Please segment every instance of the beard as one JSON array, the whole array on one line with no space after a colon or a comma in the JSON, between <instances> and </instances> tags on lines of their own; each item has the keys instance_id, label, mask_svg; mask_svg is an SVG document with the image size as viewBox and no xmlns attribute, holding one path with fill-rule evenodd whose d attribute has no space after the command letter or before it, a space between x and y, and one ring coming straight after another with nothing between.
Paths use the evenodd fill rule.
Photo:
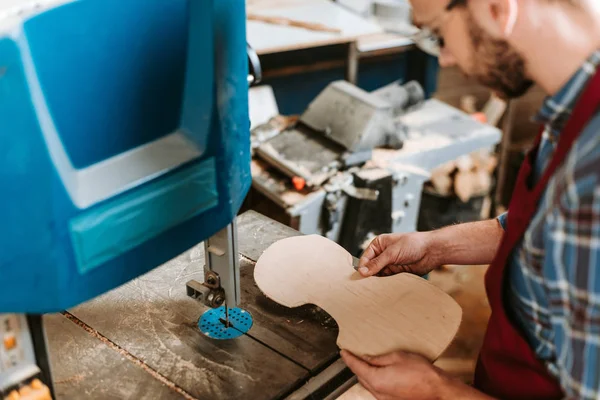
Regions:
<instances>
[{"instance_id":1,"label":"beard","mask_svg":"<svg viewBox=\"0 0 600 400\"><path fill-rule=\"evenodd\" d=\"M468 75L474 78L493 91L499 96L505 99L517 98L525 94L531 87L534 83L527 76L524 58L506 41L493 38L480 27L470 14L468 23L469 31L474 48L474 59L471 71Z\"/></svg>"}]
</instances>

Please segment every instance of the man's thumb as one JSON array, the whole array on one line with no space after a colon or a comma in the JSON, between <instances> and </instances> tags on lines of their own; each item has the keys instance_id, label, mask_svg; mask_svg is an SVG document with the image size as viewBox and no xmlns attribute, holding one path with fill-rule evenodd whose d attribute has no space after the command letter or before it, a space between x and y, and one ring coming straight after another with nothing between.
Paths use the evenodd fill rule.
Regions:
<instances>
[{"instance_id":1,"label":"man's thumb","mask_svg":"<svg viewBox=\"0 0 600 400\"><path fill-rule=\"evenodd\" d=\"M389 265L390 261L390 257L388 251L386 250L378 256L367 263L365 266L369 271L365 271L361 269L361 273L366 276L370 276L375 275L381 271L384 268Z\"/></svg>"},{"instance_id":2,"label":"man's thumb","mask_svg":"<svg viewBox=\"0 0 600 400\"><path fill-rule=\"evenodd\" d=\"M406 353L402 352L395 352L391 353L378 356L368 357L363 358L371 365L378 367L383 367L399 363L406 357Z\"/></svg>"}]
</instances>

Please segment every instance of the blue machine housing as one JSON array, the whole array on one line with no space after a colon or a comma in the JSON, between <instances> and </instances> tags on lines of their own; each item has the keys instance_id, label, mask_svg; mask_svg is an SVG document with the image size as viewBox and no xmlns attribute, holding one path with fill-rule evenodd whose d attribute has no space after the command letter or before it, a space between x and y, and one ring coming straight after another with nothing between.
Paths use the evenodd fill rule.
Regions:
<instances>
[{"instance_id":1,"label":"blue machine housing","mask_svg":"<svg viewBox=\"0 0 600 400\"><path fill-rule=\"evenodd\" d=\"M225 227L234 219L251 184L246 42L244 0L155 0L133 1L111 0L78 0L22 16L0 18L0 312L35 313L55 312L74 306L126 282L162 264Z\"/></svg>"}]
</instances>

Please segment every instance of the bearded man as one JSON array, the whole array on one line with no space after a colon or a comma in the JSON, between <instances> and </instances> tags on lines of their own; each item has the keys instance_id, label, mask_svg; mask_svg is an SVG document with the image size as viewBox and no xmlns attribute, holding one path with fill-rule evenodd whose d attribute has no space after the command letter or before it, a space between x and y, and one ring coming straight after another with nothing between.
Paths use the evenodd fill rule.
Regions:
<instances>
[{"instance_id":1,"label":"bearded man","mask_svg":"<svg viewBox=\"0 0 600 400\"><path fill-rule=\"evenodd\" d=\"M600 0L412 0L415 23L422 28L421 41L425 37L437 47L441 66L458 65L463 71L506 98L519 97L535 82L549 95L537 116L541 129L535 144L522 165L508 212L497 219L449 227L433 232L382 235L374 240L360 260L362 275L409 273L423 275L442 264L490 264L485 281L492 312L476 369L473 388L453 379L419 356L401 352L364 359L342 351L342 356L364 386L379 399L600 399L600 69Z\"/></svg>"}]
</instances>

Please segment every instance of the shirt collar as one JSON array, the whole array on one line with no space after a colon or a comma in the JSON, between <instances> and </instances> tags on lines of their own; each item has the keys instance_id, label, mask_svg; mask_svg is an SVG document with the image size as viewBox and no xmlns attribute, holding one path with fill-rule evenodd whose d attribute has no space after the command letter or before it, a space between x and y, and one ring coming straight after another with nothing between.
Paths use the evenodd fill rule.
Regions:
<instances>
[{"instance_id":1,"label":"shirt collar","mask_svg":"<svg viewBox=\"0 0 600 400\"><path fill-rule=\"evenodd\" d=\"M561 130L570 115L577 100L584 90L588 82L594 75L600 64L600 49L591 55L571 78L555 95L547 97L538 113L534 118L534 121L546 124L551 124L555 130Z\"/></svg>"}]
</instances>

